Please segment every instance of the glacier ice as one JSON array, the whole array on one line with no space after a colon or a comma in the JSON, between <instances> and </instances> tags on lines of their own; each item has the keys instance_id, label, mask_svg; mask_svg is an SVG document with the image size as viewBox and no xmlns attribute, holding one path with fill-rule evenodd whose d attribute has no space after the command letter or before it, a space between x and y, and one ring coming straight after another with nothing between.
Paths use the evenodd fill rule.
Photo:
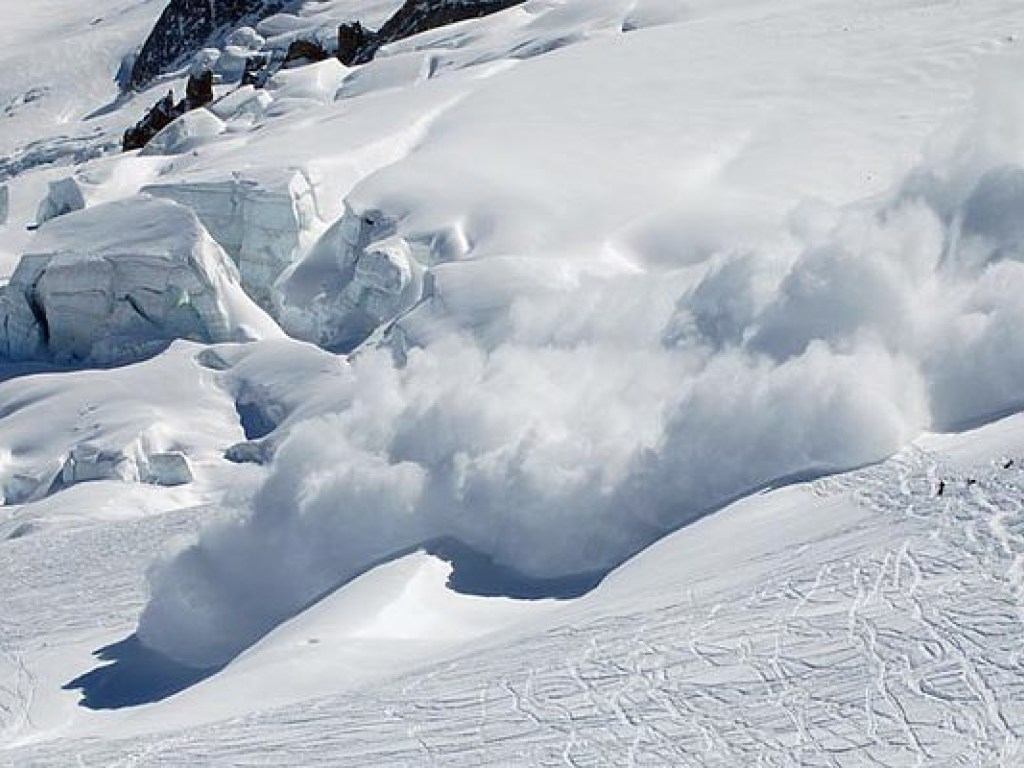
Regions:
<instances>
[{"instance_id":1,"label":"glacier ice","mask_svg":"<svg viewBox=\"0 0 1024 768\"><path fill-rule=\"evenodd\" d=\"M36 221L40 224L62 215L85 208L86 204L85 194L81 185L75 177L72 176L50 182L47 196L41 201L36 214Z\"/></svg>"},{"instance_id":2,"label":"glacier ice","mask_svg":"<svg viewBox=\"0 0 1024 768\"><path fill-rule=\"evenodd\" d=\"M62 466L60 478L62 486L66 487L85 482L101 480L117 480L125 482L134 482L140 478L136 460L121 450L113 449L105 449L89 443L84 443L74 447Z\"/></svg>"},{"instance_id":3,"label":"glacier ice","mask_svg":"<svg viewBox=\"0 0 1024 768\"><path fill-rule=\"evenodd\" d=\"M347 207L343 216L325 232L308 256L282 277L279 283L279 304L276 314L283 327L292 335L330 349L351 349L367 338L375 329L414 305L422 293L424 282L424 267L408 242L396 233L396 220L377 210L359 212Z\"/></svg>"},{"instance_id":4,"label":"glacier ice","mask_svg":"<svg viewBox=\"0 0 1024 768\"><path fill-rule=\"evenodd\" d=\"M237 269L188 208L163 200L135 197L69 214L46 224L0 294L0 353L17 360L51 356L62 361L116 362L143 357L176 337L212 342L280 335L277 325L251 302L239 285Z\"/></svg>"},{"instance_id":5,"label":"glacier ice","mask_svg":"<svg viewBox=\"0 0 1024 768\"><path fill-rule=\"evenodd\" d=\"M278 277L313 239L321 227L315 191L305 174L294 168L196 180L147 186L142 190L151 195L175 201L193 210L208 231L238 266L242 286L256 302L268 310L273 304L273 286Z\"/></svg>"},{"instance_id":6,"label":"glacier ice","mask_svg":"<svg viewBox=\"0 0 1024 768\"><path fill-rule=\"evenodd\" d=\"M182 451L170 451L150 454L146 458L145 470L142 479L152 484L164 486L174 486L187 484L193 481L193 473L187 456Z\"/></svg>"}]
</instances>

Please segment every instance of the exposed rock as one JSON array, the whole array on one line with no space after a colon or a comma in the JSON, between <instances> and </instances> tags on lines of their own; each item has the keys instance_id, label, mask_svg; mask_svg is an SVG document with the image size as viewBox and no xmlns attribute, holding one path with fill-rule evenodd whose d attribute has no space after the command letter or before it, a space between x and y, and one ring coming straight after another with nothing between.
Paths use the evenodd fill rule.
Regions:
<instances>
[{"instance_id":1,"label":"exposed rock","mask_svg":"<svg viewBox=\"0 0 1024 768\"><path fill-rule=\"evenodd\" d=\"M337 56L340 61L347 66L355 64L361 50L368 49L372 44L376 34L362 26L360 22L357 21L341 25L338 30Z\"/></svg>"},{"instance_id":2,"label":"exposed rock","mask_svg":"<svg viewBox=\"0 0 1024 768\"><path fill-rule=\"evenodd\" d=\"M297 39L290 44L285 55L283 66L286 68L306 65L326 60L329 56L328 52L317 42L303 39Z\"/></svg>"},{"instance_id":3,"label":"exposed rock","mask_svg":"<svg viewBox=\"0 0 1024 768\"><path fill-rule=\"evenodd\" d=\"M122 147L125 152L143 148L163 129L184 112L183 106L175 104L173 91L169 91L166 95L154 105L136 125L126 130L123 137Z\"/></svg>"},{"instance_id":4,"label":"exposed rock","mask_svg":"<svg viewBox=\"0 0 1024 768\"><path fill-rule=\"evenodd\" d=\"M188 209L167 201L138 197L96 206L64 216L45 224L34 242L35 251L22 257L8 285L0 291L0 353L12 359L52 358L63 361L120 362L144 358L177 337L206 342L230 341L280 336L279 328L246 297L239 284L236 267Z\"/></svg>"},{"instance_id":5,"label":"exposed rock","mask_svg":"<svg viewBox=\"0 0 1024 768\"><path fill-rule=\"evenodd\" d=\"M260 54L247 58L241 80L240 84L242 87L249 85L259 88L263 88L271 73L268 68L270 60L269 56Z\"/></svg>"},{"instance_id":6,"label":"exposed rock","mask_svg":"<svg viewBox=\"0 0 1024 768\"><path fill-rule=\"evenodd\" d=\"M203 47L220 33L247 20L257 20L280 10L282 3L277 0L171 0L148 37L132 66L130 85L136 88L142 87L183 59Z\"/></svg>"},{"instance_id":7,"label":"exposed rock","mask_svg":"<svg viewBox=\"0 0 1024 768\"><path fill-rule=\"evenodd\" d=\"M186 85L185 110L188 111L197 109L211 103L214 97L213 86L213 72L209 69L204 69L199 72L190 75Z\"/></svg>"},{"instance_id":8,"label":"exposed rock","mask_svg":"<svg viewBox=\"0 0 1024 768\"><path fill-rule=\"evenodd\" d=\"M130 76L126 78L129 87L140 88L236 26L255 23L280 11L286 4L281 0L171 0L136 57L127 63L131 66ZM526 0L409 0L375 33L355 22L341 25L338 35L338 58L347 65L362 63L371 60L379 47L431 29L464 20L481 17L520 4ZM245 37L240 30L231 33L227 43L257 50L259 35L244 26ZM270 63L265 60L260 64L253 60L243 83L257 84L259 69ZM307 55L311 50L304 53L296 51L292 61L321 59Z\"/></svg>"},{"instance_id":9,"label":"exposed rock","mask_svg":"<svg viewBox=\"0 0 1024 768\"><path fill-rule=\"evenodd\" d=\"M174 120L151 139L142 150L142 155L173 155L188 152L224 132L226 127L222 121L206 108L199 108L185 113Z\"/></svg>"},{"instance_id":10,"label":"exposed rock","mask_svg":"<svg viewBox=\"0 0 1024 768\"><path fill-rule=\"evenodd\" d=\"M378 211L355 212L348 209L344 216L323 235L307 258L278 283L281 305L276 314L283 327L290 334L329 349L346 352L357 346L382 324L391 320L414 304L422 294L424 269L405 240L395 235L395 221Z\"/></svg>"},{"instance_id":11,"label":"exposed rock","mask_svg":"<svg viewBox=\"0 0 1024 768\"><path fill-rule=\"evenodd\" d=\"M522 4L526 0L407 0L399 9L376 33L371 33L363 44L351 54L349 63L358 64L371 60L380 47L438 27L470 19L486 16L511 7ZM347 38L359 33L345 32ZM341 32L339 28L339 47L341 42Z\"/></svg>"}]
</instances>

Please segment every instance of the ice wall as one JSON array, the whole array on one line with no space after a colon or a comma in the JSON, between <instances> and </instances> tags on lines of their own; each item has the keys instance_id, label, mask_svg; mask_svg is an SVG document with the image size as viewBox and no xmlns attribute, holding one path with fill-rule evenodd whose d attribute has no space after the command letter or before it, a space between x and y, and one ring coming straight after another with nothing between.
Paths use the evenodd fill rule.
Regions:
<instances>
[{"instance_id":1,"label":"ice wall","mask_svg":"<svg viewBox=\"0 0 1024 768\"><path fill-rule=\"evenodd\" d=\"M0 295L0 353L16 360L51 356L61 361L115 362L143 357L176 337L212 342L279 335L276 325L246 297L239 284L237 270L188 208L164 201L139 196L63 216L45 225Z\"/></svg>"},{"instance_id":2,"label":"ice wall","mask_svg":"<svg viewBox=\"0 0 1024 768\"><path fill-rule=\"evenodd\" d=\"M357 212L347 207L344 215L322 236L308 257L282 278L279 287L279 303L276 313L283 327L291 334L329 349L350 350L367 338L378 326L394 318L417 301L423 292L424 261L429 257L397 235L395 220L384 213L374 210Z\"/></svg>"},{"instance_id":3,"label":"ice wall","mask_svg":"<svg viewBox=\"0 0 1024 768\"><path fill-rule=\"evenodd\" d=\"M302 172L294 169L253 174L147 186L142 190L147 194L175 201L191 209L213 237L227 252L238 267L242 287L260 306L270 309L274 303L274 283L321 228L314 189Z\"/></svg>"}]
</instances>

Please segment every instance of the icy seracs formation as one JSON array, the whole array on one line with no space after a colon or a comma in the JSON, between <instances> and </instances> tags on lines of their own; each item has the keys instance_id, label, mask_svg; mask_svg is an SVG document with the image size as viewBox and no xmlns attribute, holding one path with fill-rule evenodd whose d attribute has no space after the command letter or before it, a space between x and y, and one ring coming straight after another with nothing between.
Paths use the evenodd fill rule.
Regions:
<instances>
[{"instance_id":1,"label":"icy seracs formation","mask_svg":"<svg viewBox=\"0 0 1024 768\"><path fill-rule=\"evenodd\" d=\"M105 448L89 443L83 443L73 447L64 462L56 482L57 487L65 488L82 483L103 480L126 482L141 482L164 486L176 486L191 483L194 477L188 459L181 451L158 452L147 454L136 445L123 448Z\"/></svg>"},{"instance_id":2,"label":"icy seracs formation","mask_svg":"<svg viewBox=\"0 0 1024 768\"><path fill-rule=\"evenodd\" d=\"M174 201L191 209L209 232L238 266L242 287L258 304L269 310L273 305L273 284L281 274L313 239L320 226L315 190L303 173L296 169L245 176L236 174L229 178L218 178L149 186L143 192Z\"/></svg>"},{"instance_id":3,"label":"icy seracs formation","mask_svg":"<svg viewBox=\"0 0 1024 768\"><path fill-rule=\"evenodd\" d=\"M178 450L149 454L141 478L146 482L157 485L166 486L174 486L187 484L193 481L193 475L190 464L186 455Z\"/></svg>"},{"instance_id":4,"label":"icy seracs formation","mask_svg":"<svg viewBox=\"0 0 1024 768\"><path fill-rule=\"evenodd\" d=\"M280 281L277 316L287 333L329 349L348 351L366 339L374 330L414 305L422 293L424 281L423 259L415 256L413 247L396 233L396 221L380 211L356 212L346 207L346 212L320 239L311 253Z\"/></svg>"},{"instance_id":5,"label":"icy seracs formation","mask_svg":"<svg viewBox=\"0 0 1024 768\"><path fill-rule=\"evenodd\" d=\"M239 285L237 269L187 208L167 201L138 196L69 214L43 226L32 250L21 259L9 283L0 293L0 354L16 360L49 357L62 361L119 362L144 357L176 337L208 342L225 341L279 335L276 325L247 298Z\"/></svg>"},{"instance_id":6,"label":"icy seracs formation","mask_svg":"<svg viewBox=\"0 0 1024 768\"><path fill-rule=\"evenodd\" d=\"M139 478L138 464L134 458L122 450L102 448L88 443L84 443L73 448L62 467L60 475L60 486L66 487L85 482L101 480L116 480L126 482L136 482Z\"/></svg>"},{"instance_id":7,"label":"icy seracs formation","mask_svg":"<svg viewBox=\"0 0 1024 768\"><path fill-rule=\"evenodd\" d=\"M56 180L49 183L47 196L41 201L36 214L36 221L40 224L62 215L86 208L86 199L81 185L74 176Z\"/></svg>"}]
</instances>

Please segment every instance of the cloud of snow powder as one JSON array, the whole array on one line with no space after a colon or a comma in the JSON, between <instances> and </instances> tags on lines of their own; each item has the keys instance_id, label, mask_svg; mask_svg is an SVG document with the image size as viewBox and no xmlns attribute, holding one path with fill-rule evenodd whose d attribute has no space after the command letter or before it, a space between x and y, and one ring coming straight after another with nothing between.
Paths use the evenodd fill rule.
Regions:
<instances>
[{"instance_id":1,"label":"cloud of snow powder","mask_svg":"<svg viewBox=\"0 0 1024 768\"><path fill-rule=\"evenodd\" d=\"M925 427L954 427L1020 404L1024 354L1024 98L998 74L980 94L976 124L948 146L940 147L888 197L837 211L812 203L795 210L778 240L762 249L720 247L702 262L646 274L581 279L575 286L522 292L485 329L452 328L398 364L387 349L360 354L314 415L291 427L249 515L207 531L196 544L156 568L139 635L148 645L186 664L209 667L229 659L282 620L383 558L442 536L452 537L531 577L548 578L610 569L660 536L739 495L784 477L862 465L892 454Z\"/></svg>"}]
</instances>

